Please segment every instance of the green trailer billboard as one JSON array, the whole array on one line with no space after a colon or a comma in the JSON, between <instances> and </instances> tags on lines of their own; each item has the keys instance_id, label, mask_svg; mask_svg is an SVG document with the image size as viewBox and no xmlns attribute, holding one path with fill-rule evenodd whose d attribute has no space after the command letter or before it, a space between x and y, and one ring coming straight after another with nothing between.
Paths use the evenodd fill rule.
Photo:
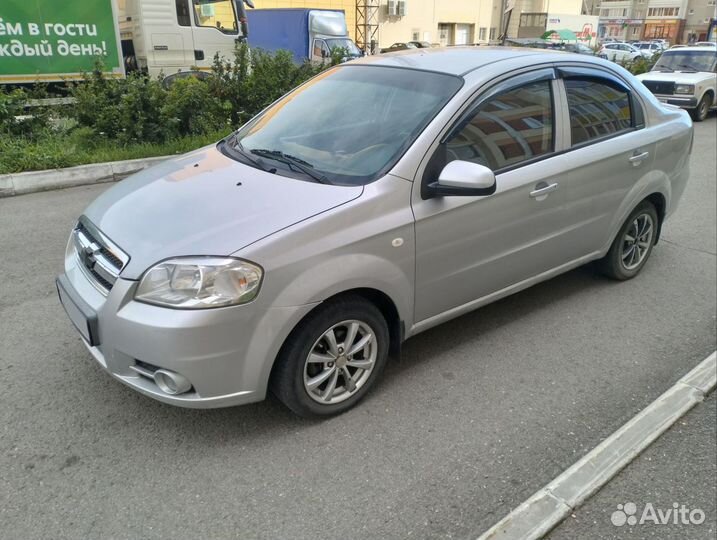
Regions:
<instances>
[{"instance_id":1,"label":"green trailer billboard","mask_svg":"<svg viewBox=\"0 0 717 540\"><path fill-rule=\"evenodd\" d=\"M57 81L77 79L85 72L92 70L98 57L102 57L108 75L118 77L124 76L123 64L113 0L0 0L0 83L13 83L43 81Z\"/></svg>"}]
</instances>

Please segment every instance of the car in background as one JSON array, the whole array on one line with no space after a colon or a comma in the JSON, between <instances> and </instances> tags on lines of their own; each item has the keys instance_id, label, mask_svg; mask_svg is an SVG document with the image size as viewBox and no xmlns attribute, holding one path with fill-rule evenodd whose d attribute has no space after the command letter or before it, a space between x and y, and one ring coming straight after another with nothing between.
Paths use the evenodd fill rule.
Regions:
<instances>
[{"instance_id":1,"label":"car in background","mask_svg":"<svg viewBox=\"0 0 717 540\"><path fill-rule=\"evenodd\" d=\"M433 45L429 42L425 41L411 41L407 42L408 45L412 45L416 48L431 48L432 46Z\"/></svg>"},{"instance_id":2,"label":"car in background","mask_svg":"<svg viewBox=\"0 0 717 540\"><path fill-rule=\"evenodd\" d=\"M668 40L664 39L652 39L651 42L659 44L663 49L667 49L670 48L670 43Z\"/></svg>"},{"instance_id":3,"label":"car in background","mask_svg":"<svg viewBox=\"0 0 717 540\"><path fill-rule=\"evenodd\" d=\"M565 51L584 55L595 56L595 51L590 47L582 43L566 43L559 49Z\"/></svg>"},{"instance_id":4,"label":"car in background","mask_svg":"<svg viewBox=\"0 0 717 540\"><path fill-rule=\"evenodd\" d=\"M708 47L673 47L663 53L650 72L639 75L638 78L660 101L679 106L689 111L694 121L698 122L704 120L710 111L717 103L717 54Z\"/></svg>"},{"instance_id":5,"label":"car in background","mask_svg":"<svg viewBox=\"0 0 717 540\"><path fill-rule=\"evenodd\" d=\"M664 49L661 43L655 42L651 42L643 41L641 42L637 42L633 45L642 51L648 52L651 59L656 54L661 53Z\"/></svg>"},{"instance_id":6,"label":"car in background","mask_svg":"<svg viewBox=\"0 0 717 540\"><path fill-rule=\"evenodd\" d=\"M610 43L604 44L598 53L598 56L617 63L626 64L632 63L641 58L646 58L652 54L644 52L636 47L627 43L621 42L616 43Z\"/></svg>"},{"instance_id":7,"label":"car in background","mask_svg":"<svg viewBox=\"0 0 717 540\"><path fill-rule=\"evenodd\" d=\"M380 49L380 54L405 50L414 49L418 47L410 42L398 42L393 44L389 47Z\"/></svg>"},{"instance_id":8,"label":"car in background","mask_svg":"<svg viewBox=\"0 0 717 540\"><path fill-rule=\"evenodd\" d=\"M662 105L622 67L594 57L541 50L478 47L435 49L366 57L328 69L278 100L224 140L145 170L106 190L84 211L68 240L63 274L56 280L60 300L98 367L135 390L160 401L184 407L211 408L261 401L270 392L300 416L337 415L359 402L378 381L390 351L398 355L403 341L446 321L592 261L614 280L631 280L646 266L664 223L675 210L688 182L693 126L686 112ZM86 391L100 397L105 385L87 383ZM653 271L667 273L673 270L662 260Z\"/></svg>"}]
</instances>

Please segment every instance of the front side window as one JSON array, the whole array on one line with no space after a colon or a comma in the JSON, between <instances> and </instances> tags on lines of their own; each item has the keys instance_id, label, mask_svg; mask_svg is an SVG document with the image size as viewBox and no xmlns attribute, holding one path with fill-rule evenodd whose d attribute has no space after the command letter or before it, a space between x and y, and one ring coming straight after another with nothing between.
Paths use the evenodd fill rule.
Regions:
<instances>
[{"instance_id":1,"label":"front side window","mask_svg":"<svg viewBox=\"0 0 717 540\"><path fill-rule=\"evenodd\" d=\"M193 0L195 22L198 26L215 28L225 34L238 34L236 18L233 5L233 0Z\"/></svg>"},{"instance_id":2,"label":"front side window","mask_svg":"<svg viewBox=\"0 0 717 540\"><path fill-rule=\"evenodd\" d=\"M463 79L451 75L400 68L345 64L323 72L273 104L238 131L224 146L230 156L246 162L252 160L284 176L311 181L300 169L297 163L335 184L360 185L373 181L390 169L434 117L440 111L463 84Z\"/></svg>"},{"instance_id":3,"label":"front side window","mask_svg":"<svg viewBox=\"0 0 717 540\"><path fill-rule=\"evenodd\" d=\"M629 130L632 126L630 100L630 96L627 92L611 82L586 78L569 78L564 81L568 100L571 127L572 145L574 146Z\"/></svg>"},{"instance_id":4,"label":"front side window","mask_svg":"<svg viewBox=\"0 0 717 540\"><path fill-rule=\"evenodd\" d=\"M325 58L330 56L329 50L324 40L322 39L315 39L313 49L313 56L320 58Z\"/></svg>"},{"instance_id":5,"label":"front side window","mask_svg":"<svg viewBox=\"0 0 717 540\"><path fill-rule=\"evenodd\" d=\"M545 80L516 88L497 95L480 104L477 110L468 115L459 125L458 130L445 142L446 163L455 160L469 161L486 166L495 171L553 152L553 113L551 81Z\"/></svg>"}]
</instances>

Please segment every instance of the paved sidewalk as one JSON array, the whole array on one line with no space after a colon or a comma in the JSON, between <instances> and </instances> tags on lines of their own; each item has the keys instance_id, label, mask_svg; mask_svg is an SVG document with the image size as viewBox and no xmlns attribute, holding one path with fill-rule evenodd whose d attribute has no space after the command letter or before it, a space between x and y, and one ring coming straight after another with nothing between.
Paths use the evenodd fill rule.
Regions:
<instances>
[{"instance_id":1,"label":"paved sidewalk","mask_svg":"<svg viewBox=\"0 0 717 540\"><path fill-rule=\"evenodd\" d=\"M717 534L717 392L713 391L702 403L697 405L632 463L546 537L550 540L603 539L640 540L644 539L679 540L714 540ZM666 516L667 510L672 510L675 502L690 509L701 509L706 517L702 524L673 524L673 514ZM625 505L634 502L636 525L613 526L612 519L627 518L625 514L612 514L618 511L618 504ZM668 518L670 524L656 524L650 512L644 513L648 503L652 504L655 516L660 519L659 510ZM648 518L643 524L639 523L643 515Z\"/></svg>"}]
</instances>

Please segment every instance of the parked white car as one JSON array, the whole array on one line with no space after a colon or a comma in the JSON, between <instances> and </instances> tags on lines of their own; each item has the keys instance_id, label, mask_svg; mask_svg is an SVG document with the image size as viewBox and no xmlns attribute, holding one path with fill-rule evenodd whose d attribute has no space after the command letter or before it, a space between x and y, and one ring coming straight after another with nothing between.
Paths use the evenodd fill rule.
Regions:
<instances>
[{"instance_id":1,"label":"parked white car","mask_svg":"<svg viewBox=\"0 0 717 540\"><path fill-rule=\"evenodd\" d=\"M664 52L650 72L638 76L638 78L660 101L679 106L688 110L692 116L694 121L701 121L706 118L710 110L716 105L717 87L717 56L711 47L698 46L700 47L674 47Z\"/></svg>"},{"instance_id":2,"label":"parked white car","mask_svg":"<svg viewBox=\"0 0 717 540\"><path fill-rule=\"evenodd\" d=\"M648 58L652 56L652 54L646 51L644 52L640 49L628 43L606 43L599 51L598 56L618 63L631 63L640 58Z\"/></svg>"},{"instance_id":3,"label":"parked white car","mask_svg":"<svg viewBox=\"0 0 717 540\"><path fill-rule=\"evenodd\" d=\"M640 49L641 52L645 52L649 53L649 58L652 58L655 54L660 53L665 49L660 43L656 42L638 42L633 44L636 48Z\"/></svg>"}]
</instances>

